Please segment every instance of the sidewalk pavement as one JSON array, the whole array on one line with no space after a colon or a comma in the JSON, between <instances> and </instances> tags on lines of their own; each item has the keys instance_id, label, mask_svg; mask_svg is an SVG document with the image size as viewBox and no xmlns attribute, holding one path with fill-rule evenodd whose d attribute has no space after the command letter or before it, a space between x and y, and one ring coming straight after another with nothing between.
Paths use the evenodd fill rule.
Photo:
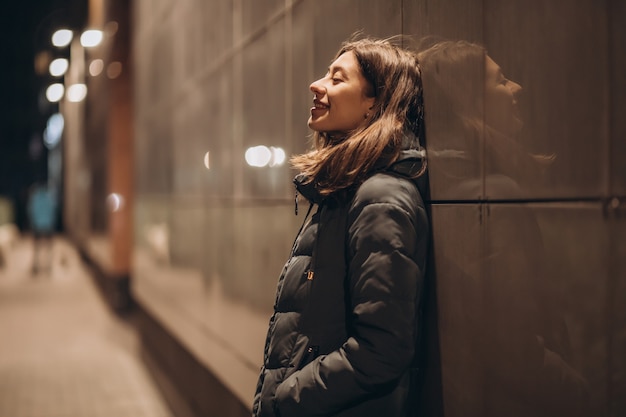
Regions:
<instances>
[{"instance_id":1,"label":"sidewalk pavement","mask_svg":"<svg viewBox=\"0 0 626 417\"><path fill-rule=\"evenodd\" d=\"M73 245L62 238L54 238L52 271L32 275L33 241L28 235L15 242L5 255L6 264L0 267L0 417L173 417L139 357L139 342L133 328L109 310Z\"/></svg>"}]
</instances>

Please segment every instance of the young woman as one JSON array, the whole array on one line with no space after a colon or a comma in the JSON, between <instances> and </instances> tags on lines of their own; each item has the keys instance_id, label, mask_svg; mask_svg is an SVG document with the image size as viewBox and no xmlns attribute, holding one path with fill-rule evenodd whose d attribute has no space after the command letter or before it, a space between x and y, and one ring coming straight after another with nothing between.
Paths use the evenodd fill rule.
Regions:
<instances>
[{"instance_id":1,"label":"young woman","mask_svg":"<svg viewBox=\"0 0 626 417\"><path fill-rule=\"evenodd\" d=\"M291 255L279 278L274 313L270 320L262 366L253 407L255 417L358 416L408 416L411 412L409 400L416 397L413 391L420 305L429 233L429 223L422 199L421 181L426 167L425 155L420 143L423 130L423 111L420 67L415 54L383 40L363 39L344 43L323 78L312 83L313 103L308 125L314 132L314 151L293 158L292 164L302 172L294 181L298 192L310 202L308 217L313 206L317 208L309 221L304 223L294 243Z\"/></svg>"}]
</instances>

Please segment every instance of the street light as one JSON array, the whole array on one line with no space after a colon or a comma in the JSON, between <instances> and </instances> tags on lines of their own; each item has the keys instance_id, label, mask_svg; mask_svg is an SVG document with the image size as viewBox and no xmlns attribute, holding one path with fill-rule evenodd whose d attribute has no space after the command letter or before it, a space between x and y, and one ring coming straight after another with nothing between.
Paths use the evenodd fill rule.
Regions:
<instances>
[{"instance_id":1,"label":"street light","mask_svg":"<svg viewBox=\"0 0 626 417\"><path fill-rule=\"evenodd\" d=\"M67 46L72 41L73 37L73 32L68 29L60 29L55 32L52 37L52 42L54 46L61 48Z\"/></svg>"},{"instance_id":2,"label":"street light","mask_svg":"<svg viewBox=\"0 0 626 417\"><path fill-rule=\"evenodd\" d=\"M69 66L69 61L65 58L57 58L51 62L49 67L49 71L52 76L59 77L65 74Z\"/></svg>"},{"instance_id":3,"label":"street light","mask_svg":"<svg viewBox=\"0 0 626 417\"><path fill-rule=\"evenodd\" d=\"M98 46L102 42L103 38L103 32L100 30L91 29L83 32L80 38L81 45L86 48Z\"/></svg>"},{"instance_id":4,"label":"street light","mask_svg":"<svg viewBox=\"0 0 626 417\"><path fill-rule=\"evenodd\" d=\"M104 61L102 59L98 58L92 61L89 65L89 74L94 77L99 75L103 70L104 65Z\"/></svg>"},{"instance_id":5,"label":"street light","mask_svg":"<svg viewBox=\"0 0 626 417\"><path fill-rule=\"evenodd\" d=\"M65 92L65 89L62 83L54 83L49 86L46 90L46 98L47 98L49 102L54 103L59 102L62 98Z\"/></svg>"},{"instance_id":6,"label":"street light","mask_svg":"<svg viewBox=\"0 0 626 417\"><path fill-rule=\"evenodd\" d=\"M68 87L67 92L67 99L71 102L78 102L83 101L87 94L87 85L80 83L76 83L78 84L73 84Z\"/></svg>"},{"instance_id":7,"label":"street light","mask_svg":"<svg viewBox=\"0 0 626 417\"><path fill-rule=\"evenodd\" d=\"M64 127L64 119L61 113L54 113L48 120L44 132L43 137L44 143L49 150L54 149L54 147L60 143L60 142Z\"/></svg>"}]
</instances>

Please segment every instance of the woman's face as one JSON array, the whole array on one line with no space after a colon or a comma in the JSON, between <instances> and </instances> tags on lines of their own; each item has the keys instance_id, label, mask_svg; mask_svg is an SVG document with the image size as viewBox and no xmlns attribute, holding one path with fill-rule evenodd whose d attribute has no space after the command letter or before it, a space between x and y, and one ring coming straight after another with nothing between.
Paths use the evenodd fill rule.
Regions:
<instances>
[{"instance_id":1,"label":"woman's face","mask_svg":"<svg viewBox=\"0 0 626 417\"><path fill-rule=\"evenodd\" d=\"M357 60L353 52L349 51L344 53L333 62L325 76L310 85L310 89L314 94L313 106L310 111L311 115L308 121L308 127L317 132L336 133L346 133L356 129L369 117L370 110L374 103L374 98L365 96L370 86L363 76Z\"/></svg>"},{"instance_id":2,"label":"woman's face","mask_svg":"<svg viewBox=\"0 0 626 417\"><path fill-rule=\"evenodd\" d=\"M486 57L485 100L485 120L486 124L506 135L513 135L519 132L523 125L519 112L517 98L522 89L520 85L510 80L506 79L502 73L501 68L488 56Z\"/></svg>"}]
</instances>

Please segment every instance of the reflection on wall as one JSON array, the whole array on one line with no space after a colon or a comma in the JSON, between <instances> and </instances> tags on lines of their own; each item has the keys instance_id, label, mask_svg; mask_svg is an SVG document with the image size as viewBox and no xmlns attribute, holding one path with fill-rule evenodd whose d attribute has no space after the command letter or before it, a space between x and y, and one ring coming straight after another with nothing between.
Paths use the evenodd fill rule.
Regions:
<instances>
[{"instance_id":1,"label":"reflection on wall","mask_svg":"<svg viewBox=\"0 0 626 417\"><path fill-rule=\"evenodd\" d=\"M246 407L251 403L276 281L302 217L293 216L293 174L285 160L308 147L306 121L311 98L308 84L324 72L339 43L358 29L375 36L410 35L409 43L421 51L425 94L437 312L443 408L444 416L602 416L625 414L626 364L619 357L626 349L625 298L614 291L625 287L623 234L615 232L625 217L621 159L609 151L623 149L618 118L608 130L606 117L626 105L623 94L615 93L605 74L624 74L624 58L608 48L618 44L626 13L617 2L551 0L531 8L526 1L387 0L159 1L138 0L134 12L135 126L134 295L228 387Z\"/></svg>"},{"instance_id":2,"label":"reflection on wall","mask_svg":"<svg viewBox=\"0 0 626 417\"><path fill-rule=\"evenodd\" d=\"M581 207L581 203L533 203L536 188L545 182L556 156L531 153L519 134L525 124L518 105L523 86L506 76L484 47L472 42L439 40L420 51L427 108L427 136L430 166L431 194L434 200L467 201L465 205L445 204L433 206L439 298L443 399L446 416L597 415L606 399L603 390L591 392L590 387L605 386L606 371L602 369L605 351L593 352L592 345L606 346L608 330L601 315L580 314L582 309L607 302L598 291L606 282L589 285L594 273L583 277L559 264L573 248L597 260L599 266L610 261L598 247L602 243L601 201L590 207ZM578 227L576 232L585 232L566 240L574 248L545 245L546 238L555 238L561 246L571 224L577 224L578 219L595 226L589 229ZM540 223L541 216L555 213L571 222L554 221ZM569 311L569 301L585 296L586 302ZM594 335L583 329L588 327L604 330ZM487 197L506 201L489 203ZM600 242L587 248L586 241Z\"/></svg>"}]
</instances>

